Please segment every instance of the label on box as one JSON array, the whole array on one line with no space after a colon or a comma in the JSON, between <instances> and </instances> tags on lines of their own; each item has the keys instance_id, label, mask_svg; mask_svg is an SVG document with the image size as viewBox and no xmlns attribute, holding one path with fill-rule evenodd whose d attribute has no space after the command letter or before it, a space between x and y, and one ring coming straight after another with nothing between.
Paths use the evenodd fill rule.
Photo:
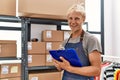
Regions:
<instances>
[{"instance_id":1,"label":"label on box","mask_svg":"<svg viewBox=\"0 0 120 80\"><path fill-rule=\"evenodd\" d=\"M28 55L28 63L32 63L32 55Z\"/></svg>"},{"instance_id":2,"label":"label on box","mask_svg":"<svg viewBox=\"0 0 120 80\"><path fill-rule=\"evenodd\" d=\"M51 42L47 42L46 44L46 48L47 50L51 50L52 48L52 43Z\"/></svg>"},{"instance_id":3,"label":"label on box","mask_svg":"<svg viewBox=\"0 0 120 80\"><path fill-rule=\"evenodd\" d=\"M32 50L32 42L28 42L28 50Z\"/></svg>"},{"instance_id":4,"label":"label on box","mask_svg":"<svg viewBox=\"0 0 120 80\"><path fill-rule=\"evenodd\" d=\"M31 80L38 80L38 77L32 77Z\"/></svg>"},{"instance_id":5,"label":"label on box","mask_svg":"<svg viewBox=\"0 0 120 80\"><path fill-rule=\"evenodd\" d=\"M9 66L2 66L1 74L8 74L9 70Z\"/></svg>"},{"instance_id":6,"label":"label on box","mask_svg":"<svg viewBox=\"0 0 120 80\"><path fill-rule=\"evenodd\" d=\"M47 31L46 34L47 39L48 38L52 38L52 31Z\"/></svg>"},{"instance_id":7,"label":"label on box","mask_svg":"<svg viewBox=\"0 0 120 80\"><path fill-rule=\"evenodd\" d=\"M46 61L48 62L52 62L52 56L51 55L47 55L47 60Z\"/></svg>"},{"instance_id":8,"label":"label on box","mask_svg":"<svg viewBox=\"0 0 120 80\"><path fill-rule=\"evenodd\" d=\"M39 80L38 77L32 77L31 80Z\"/></svg>"},{"instance_id":9,"label":"label on box","mask_svg":"<svg viewBox=\"0 0 120 80\"><path fill-rule=\"evenodd\" d=\"M18 66L12 66L10 72L11 73L18 73Z\"/></svg>"}]
</instances>

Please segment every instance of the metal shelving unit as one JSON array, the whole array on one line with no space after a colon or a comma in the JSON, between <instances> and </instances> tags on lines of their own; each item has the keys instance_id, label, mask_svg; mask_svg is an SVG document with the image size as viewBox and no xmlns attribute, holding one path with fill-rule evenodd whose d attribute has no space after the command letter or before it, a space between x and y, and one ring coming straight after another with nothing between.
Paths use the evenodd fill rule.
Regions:
<instances>
[{"instance_id":1,"label":"metal shelving unit","mask_svg":"<svg viewBox=\"0 0 120 80\"><path fill-rule=\"evenodd\" d=\"M10 16L0 15L0 22L8 22L17 23L21 23L21 19L17 17L13 16ZM0 30L4 30L7 31L5 30L10 31L21 31L22 33L22 27L12 27L8 25L9 26L0 26ZM22 58L20 58L16 56L17 57L0 57L0 61L11 60L18 60L22 61ZM23 76L21 77L25 76L23 75L22 74L23 74L23 71L21 74ZM3 35L4 35L4 34L3 33ZM21 43L22 43L22 42L21 41ZM21 54L22 54L22 53L21 52ZM12 63L12 62L11 61L11 63ZM22 65L21 64L21 66L22 66ZM24 79L22 79L22 80L23 80Z\"/></svg>"},{"instance_id":2,"label":"metal shelving unit","mask_svg":"<svg viewBox=\"0 0 120 80\"><path fill-rule=\"evenodd\" d=\"M18 17L10 16L1 16L0 14L0 21L3 22L21 22L21 21ZM22 31L22 28L18 27L9 27L9 25L7 26L0 26L0 30L4 30L17 31ZM20 60L22 58L9 57L0 57L0 60ZM4 34L3 33L3 35L4 35Z\"/></svg>"},{"instance_id":3,"label":"metal shelving unit","mask_svg":"<svg viewBox=\"0 0 120 80\"><path fill-rule=\"evenodd\" d=\"M22 26L22 32L23 30L22 35L22 42L23 46L22 51L22 59L23 71L21 71L25 73L23 73L24 77L23 80L28 80L29 79L28 74L34 72L49 71L57 71L57 69L53 66L42 66L28 67L28 61L27 46L27 42L30 41L31 35L31 31L30 33L31 29L31 25L32 23L37 24L45 24L54 25L52 24L57 25L57 29L60 30L61 25L60 27L61 21L62 20L55 20L45 19L31 18L22 18L21 16Z\"/></svg>"}]
</instances>

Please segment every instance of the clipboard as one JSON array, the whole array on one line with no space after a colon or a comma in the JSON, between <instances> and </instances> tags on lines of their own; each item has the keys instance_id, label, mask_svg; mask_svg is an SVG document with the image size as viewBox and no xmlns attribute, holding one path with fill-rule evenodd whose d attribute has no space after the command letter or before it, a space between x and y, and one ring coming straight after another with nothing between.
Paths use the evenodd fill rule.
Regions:
<instances>
[{"instance_id":1,"label":"clipboard","mask_svg":"<svg viewBox=\"0 0 120 80\"><path fill-rule=\"evenodd\" d=\"M62 59L61 61L60 56L65 58L65 59L69 61L72 66L82 67L81 61L80 60L78 56L76 51L74 50L76 49L71 48L70 49L60 50L49 50L50 55L55 59L62 62Z\"/></svg>"}]
</instances>

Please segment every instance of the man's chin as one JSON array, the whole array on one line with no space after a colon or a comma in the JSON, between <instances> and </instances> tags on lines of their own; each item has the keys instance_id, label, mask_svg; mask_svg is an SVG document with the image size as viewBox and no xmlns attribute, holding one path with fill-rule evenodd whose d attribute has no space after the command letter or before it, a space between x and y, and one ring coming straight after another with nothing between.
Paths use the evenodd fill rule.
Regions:
<instances>
[{"instance_id":1,"label":"man's chin","mask_svg":"<svg viewBox=\"0 0 120 80\"><path fill-rule=\"evenodd\" d=\"M76 29L78 30L72 30L72 33L76 33L80 31L80 29Z\"/></svg>"}]
</instances>

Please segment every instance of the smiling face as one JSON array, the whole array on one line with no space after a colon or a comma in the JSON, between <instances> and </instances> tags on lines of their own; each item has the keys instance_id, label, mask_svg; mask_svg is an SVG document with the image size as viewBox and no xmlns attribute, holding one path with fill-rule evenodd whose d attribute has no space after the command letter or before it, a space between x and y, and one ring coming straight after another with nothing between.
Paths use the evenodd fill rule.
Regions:
<instances>
[{"instance_id":1,"label":"smiling face","mask_svg":"<svg viewBox=\"0 0 120 80\"><path fill-rule=\"evenodd\" d=\"M67 15L68 25L70 26L72 33L74 33L82 30L82 25L84 22L85 18L82 14L81 16L81 13L76 11L72 11Z\"/></svg>"}]
</instances>

